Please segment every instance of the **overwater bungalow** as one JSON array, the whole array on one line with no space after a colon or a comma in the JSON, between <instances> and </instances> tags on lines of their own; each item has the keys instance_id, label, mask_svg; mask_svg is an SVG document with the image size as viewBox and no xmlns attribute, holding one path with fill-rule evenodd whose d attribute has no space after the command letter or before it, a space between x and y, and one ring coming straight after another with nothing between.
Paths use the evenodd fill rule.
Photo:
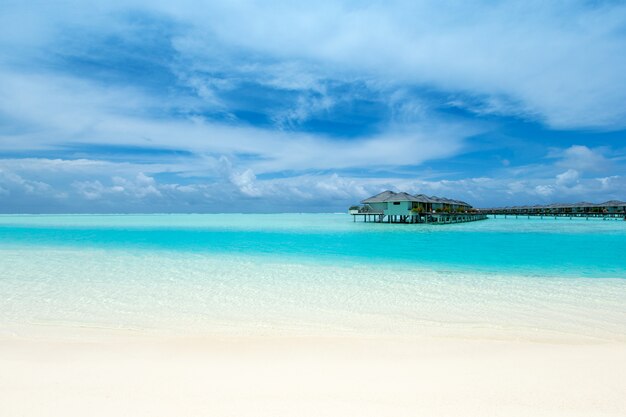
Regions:
<instances>
[{"instance_id":1,"label":"overwater bungalow","mask_svg":"<svg viewBox=\"0 0 626 417\"><path fill-rule=\"evenodd\" d=\"M349 213L353 215L354 220L361 218L365 221L393 223L453 223L480 220L487 217L475 211L470 204L462 201L421 194L412 195L405 192L396 192L388 190L361 201L362 205L350 207Z\"/></svg>"},{"instance_id":2,"label":"overwater bungalow","mask_svg":"<svg viewBox=\"0 0 626 417\"><path fill-rule=\"evenodd\" d=\"M522 206L514 206L478 209L479 212L496 216L499 215L531 216L562 217L583 217L622 218L626 221L626 202L622 201L613 200L600 203L581 202L575 203L557 203L546 205Z\"/></svg>"}]
</instances>

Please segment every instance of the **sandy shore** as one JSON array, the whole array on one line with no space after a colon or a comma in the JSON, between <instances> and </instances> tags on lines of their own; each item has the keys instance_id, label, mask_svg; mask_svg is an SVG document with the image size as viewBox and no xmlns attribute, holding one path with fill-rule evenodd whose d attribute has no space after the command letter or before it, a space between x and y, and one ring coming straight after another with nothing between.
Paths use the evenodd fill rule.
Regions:
<instances>
[{"instance_id":1,"label":"sandy shore","mask_svg":"<svg viewBox=\"0 0 626 417\"><path fill-rule=\"evenodd\" d=\"M40 338L4 334L0 339L0 415L5 416L273 416L509 416L626 416L626 344L619 342L549 342L455 338L366 336L360 335L323 337L277 336L188 338L138 335L91 330L83 337L55 337L54 329L47 329Z\"/></svg>"}]
</instances>

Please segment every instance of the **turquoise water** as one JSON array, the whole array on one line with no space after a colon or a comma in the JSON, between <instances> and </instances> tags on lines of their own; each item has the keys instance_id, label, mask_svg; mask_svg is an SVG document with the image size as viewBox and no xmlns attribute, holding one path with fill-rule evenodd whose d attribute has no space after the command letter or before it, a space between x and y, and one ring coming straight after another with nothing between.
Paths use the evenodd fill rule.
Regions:
<instances>
[{"instance_id":1,"label":"turquoise water","mask_svg":"<svg viewBox=\"0 0 626 417\"><path fill-rule=\"evenodd\" d=\"M356 223L346 214L230 215L126 215L0 216L0 334L29 326L103 327L149 331L161 330L208 333L274 331L325 332L390 332L405 335L419 334L497 333L509 337L577 337L626 340L626 221L547 219L497 219L453 225L400 225Z\"/></svg>"},{"instance_id":2,"label":"turquoise water","mask_svg":"<svg viewBox=\"0 0 626 417\"><path fill-rule=\"evenodd\" d=\"M324 214L240 215L67 216L0 216L0 247L71 247L169 251L221 254L245 254L313 262L340 263L408 264L437 268L470 269L482 271L585 277L605 277L626 278L626 222L613 220L493 219L477 222L452 225L398 225L363 223L353 223L348 215Z\"/></svg>"}]
</instances>

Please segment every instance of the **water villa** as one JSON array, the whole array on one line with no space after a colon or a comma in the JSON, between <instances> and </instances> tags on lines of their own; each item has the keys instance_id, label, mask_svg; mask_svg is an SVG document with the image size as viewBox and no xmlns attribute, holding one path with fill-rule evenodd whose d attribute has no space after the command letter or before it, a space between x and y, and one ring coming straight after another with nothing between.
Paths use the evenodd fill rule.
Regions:
<instances>
[{"instance_id":1,"label":"water villa","mask_svg":"<svg viewBox=\"0 0 626 417\"><path fill-rule=\"evenodd\" d=\"M578 217L583 217L587 218L594 217L623 219L626 220L626 202L622 201L613 200L596 204L587 202L571 203L573 204L561 203L545 205L519 206L479 209L477 210L481 213L495 216L500 215L528 216L553 217L567 217L571 218Z\"/></svg>"},{"instance_id":2,"label":"water villa","mask_svg":"<svg viewBox=\"0 0 626 417\"><path fill-rule=\"evenodd\" d=\"M466 222L487 219L486 214L479 212L466 202L421 194L412 195L405 192L394 192L388 190L361 201L362 205L350 207L349 211L355 222L359 217L365 222L390 223L423 223L444 224Z\"/></svg>"}]
</instances>

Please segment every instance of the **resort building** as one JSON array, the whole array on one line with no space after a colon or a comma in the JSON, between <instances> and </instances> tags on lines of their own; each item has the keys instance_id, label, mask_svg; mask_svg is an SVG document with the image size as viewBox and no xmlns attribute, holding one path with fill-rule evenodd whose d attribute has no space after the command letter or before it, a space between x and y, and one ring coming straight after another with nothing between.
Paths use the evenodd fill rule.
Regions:
<instances>
[{"instance_id":1,"label":"resort building","mask_svg":"<svg viewBox=\"0 0 626 417\"><path fill-rule=\"evenodd\" d=\"M487 217L476 212L470 204L462 201L421 194L412 195L405 192L396 192L388 190L361 201L362 205L350 207L349 213L353 215L356 222L357 216L363 216L364 221L396 223L452 223L479 220Z\"/></svg>"},{"instance_id":2,"label":"resort building","mask_svg":"<svg viewBox=\"0 0 626 417\"><path fill-rule=\"evenodd\" d=\"M570 217L585 217L622 218L626 221L626 201L611 200L601 203L580 202L576 203L558 203L546 205L516 206L478 209L482 213L492 215L539 216Z\"/></svg>"}]
</instances>

